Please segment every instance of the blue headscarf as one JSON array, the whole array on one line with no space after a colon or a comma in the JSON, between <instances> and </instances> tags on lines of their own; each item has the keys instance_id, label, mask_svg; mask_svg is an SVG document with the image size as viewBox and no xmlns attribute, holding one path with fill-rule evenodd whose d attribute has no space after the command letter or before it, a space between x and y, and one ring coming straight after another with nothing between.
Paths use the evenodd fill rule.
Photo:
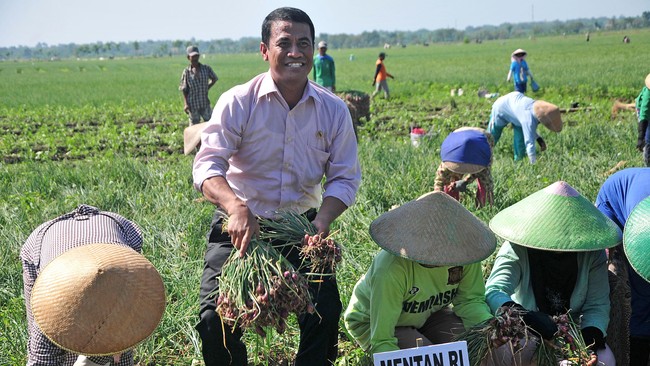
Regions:
<instances>
[{"instance_id":1,"label":"blue headscarf","mask_svg":"<svg viewBox=\"0 0 650 366\"><path fill-rule=\"evenodd\" d=\"M464 130L450 133L441 145L441 157L443 161L459 163L474 164L482 166L488 166L491 159L491 149L486 136L481 132L474 130Z\"/></svg>"}]
</instances>

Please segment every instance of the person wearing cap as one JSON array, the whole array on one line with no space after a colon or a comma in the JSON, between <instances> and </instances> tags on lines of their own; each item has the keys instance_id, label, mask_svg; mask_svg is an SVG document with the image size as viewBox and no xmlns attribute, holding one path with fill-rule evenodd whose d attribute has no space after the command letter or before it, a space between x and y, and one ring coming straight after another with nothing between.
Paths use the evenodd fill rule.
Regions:
<instances>
[{"instance_id":1,"label":"person wearing cap","mask_svg":"<svg viewBox=\"0 0 650 366\"><path fill-rule=\"evenodd\" d=\"M104 262L109 267L113 265L111 259L130 258L131 254L136 257L141 257L142 241L141 229L133 222L116 213L101 211L94 207L83 204L72 211L41 224L29 236L21 249L20 256L23 268L24 294L28 325L27 365L87 366L104 365L134 366L132 346L148 336L153 329L144 329L137 326L146 323L155 327L160 319L143 319L152 316L162 316L160 300L164 309L164 289L158 295L158 303L150 302L140 297L145 290L130 286L149 285L151 281L125 281L123 277L104 277L104 283L113 283L126 290L121 292L128 296L119 302L123 304L137 303L139 308L125 309L112 301L106 301L107 297L115 299L116 294L106 290L100 291L89 285L96 282L83 283L93 276L84 275L83 269L91 269L91 273L99 273L92 258L104 254L71 256L67 254L99 243L113 247L102 253L110 255ZM139 318L135 328L123 325L110 332L96 330L102 327L106 329L136 313L142 315L142 310L146 314ZM119 316L106 320L101 316L110 310L101 308L109 305L113 307L110 311ZM70 306L61 304L95 304L90 308L74 309ZM129 271L129 277L134 280L140 280L138 270ZM93 354L104 354L116 353L116 357L110 356L85 356ZM156 288L160 291L162 284L161 279ZM154 305L156 311L151 310L148 305ZM150 267L146 271L158 273ZM66 319L72 324L65 327ZM98 347L85 349L86 345ZM93 333L92 338L83 337ZM64 263L60 263L60 258L64 258ZM89 333L87 328L95 329Z\"/></svg>"},{"instance_id":2,"label":"person wearing cap","mask_svg":"<svg viewBox=\"0 0 650 366\"><path fill-rule=\"evenodd\" d=\"M491 230L504 241L495 259L491 273L486 283L486 299L493 312L503 306L513 306L526 311L522 319L541 339L552 339L558 328L551 317L568 313L574 321L578 322L586 345L594 352L589 365L595 365L596 357L599 364L615 365L614 356L606 341L610 310L610 302L606 250L621 243L621 230L592 204L566 182L558 181L503 210L493 217L489 224ZM522 364L534 364L533 355L537 343L528 341L518 355ZM503 346L495 352L495 357L506 357L507 353Z\"/></svg>"},{"instance_id":3,"label":"person wearing cap","mask_svg":"<svg viewBox=\"0 0 650 366\"><path fill-rule=\"evenodd\" d=\"M333 58L325 52L327 52L328 45L326 41L319 41L318 46L319 54L314 57L313 66L313 80L318 84L324 87L332 92L336 92L335 65Z\"/></svg>"},{"instance_id":4,"label":"person wearing cap","mask_svg":"<svg viewBox=\"0 0 650 366\"><path fill-rule=\"evenodd\" d=\"M532 99L519 92L512 92L498 98L492 105L491 114L488 126L488 131L494 138L495 146L498 142L503 130L508 124L512 125L514 134L513 138L514 160L522 160L527 153L530 163L534 164L537 160L535 141L539 143L542 151L546 150L546 145L542 138L537 134L537 127L540 123L553 132L561 132L563 124L559 108L555 105L545 101Z\"/></svg>"},{"instance_id":5,"label":"person wearing cap","mask_svg":"<svg viewBox=\"0 0 650 366\"><path fill-rule=\"evenodd\" d=\"M344 316L344 323L349 333L363 350L371 354L450 342L467 328L491 318L492 314L485 301L484 286L481 261L493 253L496 247L496 238L482 222L455 200L443 192L431 192L381 215L370 224L370 235L381 249L374 258L368 270L356 283Z\"/></svg>"},{"instance_id":6,"label":"person wearing cap","mask_svg":"<svg viewBox=\"0 0 650 366\"><path fill-rule=\"evenodd\" d=\"M638 120L638 136L636 148L643 153L643 158L646 167L650 167L650 127L648 123L650 119L650 74L648 74L645 79L645 84L636 99L635 102Z\"/></svg>"},{"instance_id":7,"label":"person wearing cap","mask_svg":"<svg viewBox=\"0 0 650 366\"><path fill-rule=\"evenodd\" d=\"M631 315L629 321L629 346L630 365L647 365L650 357L650 283L630 265L630 261L637 258L628 259L628 251L619 246L609 251L610 263L623 268L615 268L617 274L623 272L623 278L627 278L631 293ZM650 168L628 168L612 174L603 184L598 193L595 204L599 210L617 224L621 231L625 229L624 246L626 238L630 245L627 228L628 218L640 203L650 197ZM644 248L643 256L647 255L647 244ZM650 228L645 229L650 233Z\"/></svg>"},{"instance_id":8,"label":"person wearing cap","mask_svg":"<svg viewBox=\"0 0 650 366\"><path fill-rule=\"evenodd\" d=\"M437 170L434 185L434 191L443 191L457 200L460 200L460 192L465 192L468 184L477 181L476 202L477 207L483 207L486 203L493 204L493 183L491 173L492 149L494 142L492 135L482 128L472 127L461 127L447 136L441 146L441 162Z\"/></svg>"},{"instance_id":9,"label":"person wearing cap","mask_svg":"<svg viewBox=\"0 0 650 366\"><path fill-rule=\"evenodd\" d=\"M191 62L183 71L180 82L179 90L182 91L184 102L184 112L189 115L189 125L200 123L202 117L204 121L209 121L212 114L212 109L208 93L210 88L214 86L218 79L218 77L210 66L199 63L200 54L197 46L189 46L187 49L187 59Z\"/></svg>"},{"instance_id":10,"label":"person wearing cap","mask_svg":"<svg viewBox=\"0 0 650 366\"><path fill-rule=\"evenodd\" d=\"M376 62L376 68L375 73L373 79L372 86L377 86L371 97L373 98L377 94L382 90L384 91L384 95L386 99L389 99L389 90L387 82L387 77L394 79L394 76L386 71L386 68L383 62L386 56L385 52L381 52L378 56L378 60Z\"/></svg>"},{"instance_id":11,"label":"person wearing cap","mask_svg":"<svg viewBox=\"0 0 650 366\"><path fill-rule=\"evenodd\" d=\"M528 65L525 59L527 52L522 49L516 49L511 55L511 63L507 78L508 83L513 78L515 91L525 93L527 88L528 77L533 78L532 74L529 69Z\"/></svg>"},{"instance_id":12,"label":"person wearing cap","mask_svg":"<svg viewBox=\"0 0 650 366\"><path fill-rule=\"evenodd\" d=\"M232 329L225 325L223 331L214 296L218 293L221 268L232 251L237 251L240 257L245 255L251 238L257 236L261 230L257 217L273 219L278 211L288 211L303 215L313 223L320 234L327 235L333 221L354 203L361 178L356 139L350 113L344 101L309 79L313 63L315 30L310 17L300 9L284 7L273 10L263 21L260 48L263 59L269 62L269 70L255 77L245 84L236 86L222 94L215 107L214 121L209 123L201 135L201 147L195 158L193 168L194 187L209 201L217 207L208 237L208 242L200 291L200 320L196 327L202 340L202 353L206 365L247 365L247 351L239 328ZM300 340L294 365L332 365L337 357L338 327L342 307L336 279L328 276L321 282L309 283L317 313L299 316ZM284 247L282 253L297 268L301 262L297 247ZM228 217L228 232L222 232L222 219Z\"/></svg>"}]
</instances>

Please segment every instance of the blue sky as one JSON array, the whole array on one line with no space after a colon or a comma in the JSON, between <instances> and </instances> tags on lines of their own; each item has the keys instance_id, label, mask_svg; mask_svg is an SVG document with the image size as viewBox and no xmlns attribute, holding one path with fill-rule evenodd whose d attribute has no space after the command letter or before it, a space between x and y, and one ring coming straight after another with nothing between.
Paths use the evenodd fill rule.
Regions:
<instances>
[{"instance_id":1,"label":"blue sky","mask_svg":"<svg viewBox=\"0 0 650 366\"><path fill-rule=\"evenodd\" d=\"M318 0L296 1L258 0L211 1L205 0L148 0L0 0L0 47L24 45L33 46L40 41L52 45L71 43L120 42L155 40L187 40L192 38L203 40L249 37L259 37L261 22L270 11L280 6L294 6L306 11L314 22L317 36L321 33L340 33L357 34L372 30L401 31L447 28L463 29L468 26L497 25L507 22L545 21L612 16L637 16L650 9L649 0L454 0Z\"/></svg>"}]
</instances>

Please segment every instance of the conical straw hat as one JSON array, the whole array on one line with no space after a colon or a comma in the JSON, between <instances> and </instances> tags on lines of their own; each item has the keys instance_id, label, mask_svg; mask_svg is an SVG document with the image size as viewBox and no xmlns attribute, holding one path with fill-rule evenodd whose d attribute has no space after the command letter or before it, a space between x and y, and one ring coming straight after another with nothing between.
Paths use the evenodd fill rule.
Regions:
<instances>
[{"instance_id":1,"label":"conical straw hat","mask_svg":"<svg viewBox=\"0 0 650 366\"><path fill-rule=\"evenodd\" d=\"M563 124L561 117L561 113L558 107L555 105L542 100L536 100L533 104L533 111L536 117L545 127L554 132L559 132L562 130Z\"/></svg>"},{"instance_id":2,"label":"conical straw hat","mask_svg":"<svg viewBox=\"0 0 650 366\"><path fill-rule=\"evenodd\" d=\"M616 246L621 242L621 231L615 223L604 215L590 202L564 181L559 181L547 187L534 193L500 212L492 218L489 224L490 229L497 235L513 243L532 248L555 251L571 251L575 252L599 250Z\"/></svg>"},{"instance_id":3,"label":"conical straw hat","mask_svg":"<svg viewBox=\"0 0 650 366\"><path fill-rule=\"evenodd\" d=\"M393 254L402 257L427 265L463 265L478 262L488 257L496 249L496 238L482 222L458 202L443 192L431 192L383 214L373 221L370 226L370 234L373 239L380 247Z\"/></svg>"},{"instance_id":4,"label":"conical straw hat","mask_svg":"<svg viewBox=\"0 0 650 366\"><path fill-rule=\"evenodd\" d=\"M43 333L54 343L65 350L86 355L108 355L121 353L133 347L146 338L153 332L161 320L165 307L165 292L163 282L158 272L146 258L129 247L117 244L90 244L71 249L56 258L45 267L36 279L31 298L32 312L36 323Z\"/></svg>"},{"instance_id":5,"label":"conical straw hat","mask_svg":"<svg viewBox=\"0 0 650 366\"><path fill-rule=\"evenodd\" d=\"M645 79L645 86L650 89L650 74L648 74Z\"/></svg>"},{"instance_id":6,"label":"conical straw hat","mask_svg":"<svg viewBox=\"0 0 650 366\"><path fill-rule=\"evenodd\" d=\"M202 122L185 128L183 138L184 136L184 154L187 155L191 153L199 144L201 140L201 134L207 126L209 122Z\"/></svg>"},{"instance_id":7,"label":"conical straw hat","mask_svg":"<svg viewBox=\"0 0 650 366\"><path fill-rule=\"evenodd\" d=\"M518 54L523 54L524 56L528 53L526 51L520 48L512 52L511 56L514 56Z\"/></svg>"},{"instance_id":8,"label":"conical straw hat","mask_svg":"<svg viewBox=\"0 0 650 366\"><path fill-rule=\"evenodd\" d=\"M623 240L625 253L633 269L646 280L650 282L650 255L648 255L650 248L650 196L639 203L632 211L625 224Z\"/></svg>"}]
</instances>

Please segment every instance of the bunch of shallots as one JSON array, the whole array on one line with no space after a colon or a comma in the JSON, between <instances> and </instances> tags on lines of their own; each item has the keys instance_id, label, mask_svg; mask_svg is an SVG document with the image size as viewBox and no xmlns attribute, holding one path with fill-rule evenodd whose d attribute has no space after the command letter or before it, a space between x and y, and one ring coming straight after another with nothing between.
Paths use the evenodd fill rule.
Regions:
<instances>
[{"instance_id":1,"label":"bunch of shallots","mask_svg":"<svg viewBox=\"0 0 650 366\"><path fill-rule=\"evenodd\" d=\"M223 321L232 326L238 326L244 328L253 327L261 335L265 334L263 327L274 327L280 334L286 329L286 320L290 313L300 314L306 312L313 312L314 308L311 299L306 278L298 273L288 261L274 248L263 240L253 239L250 243L245 256L240 259L237 251L233 251L223 267L221 276L219 280L219 294L217 300L217 310Z\"/></svg>"},{"instance_id":2,"label":"bunch of shallots","mask_svg":"<svg viewBox=\"0 0 650 366\"><path fill-rule=\"evenodd\" d=\"M331 274L335 273L336 265L342 260L341 250L337 243L329 237L323 237L317 233L316 235L310 236L306 235L304 244L301 248L300 254L310 268L311 272L319 274Z\"/></svg>"},{"instance_id":3,"label":"bunch of shallots","mask_svg":"<svg viewBox=\"0 0 650 366\"><path fill-rule=\"evenodd\" d=\"M552 317L558 327L558 331L552 340L541 342L536 351L537 355L537 364L540 366L555 366L560 362L564 365L586 365L593 357L593 353L586 345L578 324L576 324L568 313Z\"/></svg>"},{"instance_id":4,"label":"bunch of shallots","mask_svg":"<svg viewBox=\"0 0 650 366\"><path fill-rule=\"evenodd\" d=\"M464 340L467 342L468 354L471 366L479 366L490 355L493 350L503 345L507 346L512 350L512 354L516 354L521 348L522 343L528 342L529 336L527 327L523 319L523 315L525 311L518 307L510 306L503 306L497 310L495 317L478 324L459 335L454 338L458 341Z\"/></svg>"}]
</instances>

